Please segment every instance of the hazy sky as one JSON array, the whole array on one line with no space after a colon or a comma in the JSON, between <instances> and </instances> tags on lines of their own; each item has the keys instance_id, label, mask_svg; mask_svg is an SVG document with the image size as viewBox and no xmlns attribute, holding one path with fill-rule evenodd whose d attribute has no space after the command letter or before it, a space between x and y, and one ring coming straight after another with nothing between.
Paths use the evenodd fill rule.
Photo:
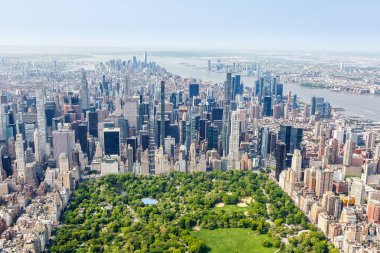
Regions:
<instances>
[{"instance_id":1,"label":"hazy sky","mask_svg":"<svg viewBox=\"0 0 380 253\"><path fill-rule=\"evenodd\" d=\"M0 45L76 46L105 46L130 47L142 49L199 49L274 50L278 49L368 51L380 51L380 2L376 0L264 0L260 1L248 0L105 0L5 0L0 2Z\"/></svg>"}]
</instances>

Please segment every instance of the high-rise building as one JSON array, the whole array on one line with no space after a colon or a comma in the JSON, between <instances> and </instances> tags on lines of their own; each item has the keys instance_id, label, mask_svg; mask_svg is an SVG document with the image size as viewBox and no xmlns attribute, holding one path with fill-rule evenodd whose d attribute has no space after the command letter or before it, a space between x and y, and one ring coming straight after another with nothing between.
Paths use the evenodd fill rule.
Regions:
<instances>
[{"instance_id":1,"label":"high-rise building","mask_svg":"<svg viewBox=\"0 0 380 253\"><path fill-rule=\"evenodd\" d=\"M189 84L189 97L191 98L199 96L199 84L197 83L192 83L194 84Z\"/></svg>"},{"instance_id":2,"label":"high-rise building","mask_svg":"<svg viewBox=\"0 0 380 253\"><path fill-rule=\"evenodd\" d=\"M155 139L155 130L154 132L155 126L155 119L154 110L153 97L153 93L154 85L149 86L149 119L148 123L149 133L149 173L154 174L155 174L155 148L156 144Z\"/></svg>"},{"instance_id":3,"label":"high-rise building","mask_svg":"<svg viewBox=\"0 0 380 253\"><path fill-rule=\"evenodd\" d=\"M367 212L368 222L373 223L380 224L380 191L369 192L368 197Z\"/></svg>"},{"instance_id":4,"label":"high-rise building","mask_svg":"<svg viewBox=\"0 0 380 253\"><path fill-rule=\"evenodd\" d=\"M291 99L292 99L291 95L291 91L289 89L287 99L287 103L288 109L291 105Z\"/></svg>"},{"instance_id":5,"label":"high-rise building","mask_svg":"<svg viewBox=\"0 0 380 253\"><path fill-rule=\"evenodd\" d=\"M224 84L224 100L226 100L228 104L232 99L232 78L231 73L227 73L226 79L227 78Z\"/></svg>"},{"instance_id":6,"label":"high-rise building","mask_svg":"<svg viewBox=\"0 0 380 253\"><path fill-rule=\"evenodd\" d=\"M83 152L87 154L88 152L88 148L87 125L86 123L82 123L77 126L76 137L76 141L80 144L82 151Z\"/></svg>"},{"instance_id":7,"label":"high-rise building","mask_svg":"<svg viewBox=\"0 0 380 253\"><path fill-rule=\"evenodd\" d=\"M147 56L148 58L147 53L145 50L144 55L144 67L147 67L148 61Z\"/></svg>"},{"instance_id":8,"label":"high-rise building","mask_svg":"<svg viewBox=\"0 0 380 253\"><path fill-rule=\"evenodd\" d=\"M285 169L286 149L286 144L280 141L277 143L276 152L276 164L275 177L277 181L279 180L279 176L281 172Z\"/></svg>"},{"instance_id":9,"label":"high-rise building","mask_svg":"<svg viewBox=\"0 0 380 253\"><path fill-rule=\"evenodd\" d=\"M327 170L322 170L320 169L316 171L316 190L315 188L316 196L318 197L322 197L324 193L325 193L328 191L332 191L333 181L333 171Z\"/></svg>"},{"instance_id":10,"label":"high-rise building","mask_svg":"<svg viewBox=\"0 0 380 253\"><path fill-rule=\"evenodd\" d=\"M373 223L380 224L380 201L378 200L372 200L368 203L367 208L367 212L368 222Z\"/></svg>"},{"instance_id":11,"label":"high-rise building","mask_svg":"<svg viewBox=\"0 0 380 253\"><path fill-rule=\"evenodd\" d=\"M5 125L6 124L5 117L5 105L1 104L0 105L0 140L2 140L2 141L6 139L5 128L6 128Z\"/></svg>"},{"instance_id":12,"label":"high-rise building","mask_svg":"<svg viewBox=\"0 0 380 253\"><path fill-rule=\"evenodd\" d=\"M118 128L104 128L103 131L103 139L104 145L103 143L104 150L104 154L107 155L120 155L120 129Z\"/></svg>"},{"instance_id":13,"label":"high-rise building","mask_svg":"<svg viewBox=\"0 0 380 253\"><path fill-rule=\"evenodd\" d=\"M366 149L369 150L373 149L375 145L376 135L376 133L372 131L367 131L365 134L365 139Z\"/></svg>"},{"instance_id":14,"label":"high-rise building","mask_svg":"<svg viewBox=\"0 0 380 253\"><path fill-rule=\"evenodd\" d=\"M259 128L258 137L258 146L257 150L259 155L264 159L266 158L270 150L269 144L270 136L269 131L269 127L261 127Z\"/></svg>"},{"instance_id":15,"label":"high-rise building","mask_svg":"<svg viewBox=\"0 0 380 253\"><path fill-rule=\"evenodd\" d=\"M338 141L335 137L332 141L331 154L331 164L337 164L338 162L339 145Z\"/></svg>"},{"instance_id":16,"label":"high-rise building","mask_svg":"<svg viewBox=\"0 0 380 253\"><path fill-rule=\"evenodd\" d=\"M290 148L291 132L292 126L290 125L280 125L280 129L278 135L278 140L285 144L286 146L286 153L288 153L290 152ZM296 137L298 136L296 135L295 135Z\"/></svg>"},{"instance_id":17,"label":"high-rise building","mask_svg":"<svg viewBox=\"0 0 380 253\"><path fill-rule=\"evenodd\" d=\"M339 196L336 196L332 193L334 192L327 192L323 195L322 200L322 206L326 211L327 214L333 216L334 216L334 218L338 219L340 216L342 208L342 202Z\"/></svg>"},{"instance_id":18,"label":"high-rise building","mask_svg":"<svg viewBox=\"0 0 380 253\"><path fill-rule=\"evenodd\" d=\"M265 80L262 76L259 80L259 85L258 100L259 104L261 104L263 100L263 98L265 95L264 84Z\"/></svg>"},{"instance_id":19,"label":"high-rise building","mask_svg":"<svg viewBox=\"0 0 380 253\"><path fill-rule=\"evenodd\" d=\"M59 164L59 172L60 174L64 174L66 172L70 171L70 167L69 158L67 153L62 153L60 154L59 155L59 160L58 158Z\"/></svg>"},{"instance_id":20,"label":"high-rise building","mask_svg":"<svg viewBox=\"0 0 380 253\"><path fill-rule=\"evenodd\" d=\"M27 147L27 149L25 151L25 163L33 163L35 158L33 153L33 149L31 147ZM1 161L0 164L1 166Z\"/></svg>"},{"instance_id":21,"label":"high-rise building","mask_svg":"<svg viewBox=\"0 0 380 253\"><path fill-rule=\"evenodd\" d=\"M273 118L276 119L280 119L282 116L282 108L281 104L276 104L278 105L274 105L273 108Z\"/></svg>"},{"instance_id":22,"label":"high-rise building","mask_svg":"<svg viewBox=\"0 0 380 253\"><path fill-rule=\"evenodd\" d=\"M355 198L355 205L359 206L363 204L364 203L365 195L365 186L364 182L360 179L356 178L354 178L350 188L350 196Z\"/></svg>"},{"instance_id":23,"label":"high-rise building","mask_svg":"<svg viewBox=\"0 0 380 253\"><path fill-rule=\"evenodd\" d=\"M355 146L354 142L350 139L348 140L347 140L344 146L343 159L343 166L351 166L352 164L352 159Z\"/></svg>"},{"instance_id":24,"label":"high-rise building","mask_svg":"<svg viewBox=\"0 0 380 253\"><path fill-rule=\"evenodd\" d=\"M324 136L320 136L319 139L318 155L318 158L321 159L322 159L323 155L324 157L325 145L325 138Z\"/></svg>"},{"instance_id":25,"label":"high-rise building","mask_svg":"<svg viewBox=\"0 0 380 253\"><path fill-rule=\"evenodd\" d=\"M304 174L304 184L308 191L310 191L315 192L316 184L316 169L314 168L306 168Z\"/></svg>"},{"instance_id":26,"label":"high-rise building","mask_svg":"<svg viewBox=\"0 0 380 253\"><path fill-rule=\"evenodd\" d=\"M240 119L239 112L234 110L231 114L231 132L229 144L229 152L228 154L230 158L230 163L229 165L231 169L240 169L239 147L240 129Z\"/></svg>"},{"instance_id":27,"label":"high-rise building","mask_svg":"<svg viewBox=\"0 0 380 253\"><path fill-rule=\"evenodd\" d=\"M219 133L218 128L216 125L212 124L211 125L207 127L207 133L208 149L210 150L214 149L218 149L218 137Z\"/></svg>"},{"instance_id":28,"label":"high-rise building","mask_svg":"<svg viewBox=\"0 0 380 253\"><path fill-rule=\"evenodd\" d=\"M292 109L295 110L296 110L298 106L297 105L297 96L295 93L293 96L292 105Z\"/></svg>"},{"instance_id":29,"label":"high-rise building","mask_svg":"<svg viewBox=\"0 0 380 253\"><path fill-rule=\"evenodd\" d=\"M299 182L301 181L302 163L302 155L300 150L296 149L294 152L292 159L291 168L294 172L295 173L297 178L297 182Z\"/></svg>"},{"instance_id":30,"label":"high-rise building","mask_svg":"<svg viewBox=\"0 0 380 253\"><path fill-rule=\"evenodd\" d=\"M301 144L303 136L303 129L301 128L296 128L292 127L291 130L290 136L289 149L288 153L292 153L297 149L301 149Z\"/></svg>"},{"instance_id":31,"label":"high-rise building","mask_svg":"<svg viewBox=\"0 0 380 253\"><path fill-rule=\"evenodd\" d=\"M276 91L275 95L277 99L278 98L281 102L283 95L283 84L277 83L276 87Z\"/></svg>"},{"instance_id":32,"label":"high-rise building","mask_svg":"<svg viewBox=\"0 0 380 253\"><path fill-rule=\"evenodd\" d=\"M127 172L133 172L133 168L134 160L135 153L133 147L132 148L129 144L127 147Z\"/></svg>"},{"instance_id":33,"label":"high-rise building","mask_svg":"<svg viewBox=\"0 0 380 253\"><path fill-rule=\"evenodd\" d=\"M230 122L230 114L232 95L232 88L231 77L231 73L227 73L227 79L224 83L224 90L223 111L223 115L222 136L222 147L224 154L222 155L226 156L228 154L226 154L229 150L229 139L231 127Z\"/></svg>"},{"instance_id":34,"label":"high-rise building","mask_svg":"<svg viewBox=\"0 0 380 253\"><path fill-rule=\"evenodd\" d=\"M263 106L263 115L264 117L268 117L272 116L272 100L271 96L266 96L264 97Z\"/></svg>"},{"instance_id":35,"label":"high-rise building","mask_svg":"<svg viewBox=\"0 0 380 253\"><path fill-rule=\"evenodd\" d=\"M127 118L130 127L134 127L137 128L138 126L138 108L139 108L138 104L138 100L134 100L130 99L126 101L124 101L124 116L126 120Z\"/></svg>"},{"instance_id":36,"label":"high-rise building","mask_svg":"<svg viewBox=\"0 0 380 253\"><path fill-rule=\"evenodd\" d=\"M24 142L23 138L21 134L17 134L16 136L15 147L16 156L17 166L17 176L25 179L25 165L26 165L24 153Z\"/></svg>"},{"instance_id":37,"label":"high-rise building","mask_svg":"<svg viewBox=\"0 0 380 253\"><path fill-rule=\"evenodd\" d=\"M160 94L161 98L160 102L161 108L161 121L160 128L161 126L160 133L160 146L162 147L162 151L164 155L165 153L165 115L165 82L163 81L161 81L161 87Z\"/></svg>"},{"instance_id":38,"label":"high-rise building","mask_svg":"<svg viewBox=\"0 0 380 253\"><path fill-rule=\"evenodd\" d=\"M30 163L27 163L25 166L25 183L31 185L35 187L37 182L36 177L36 163L34 162Z\"/></svg>"},{"instance_id":39,"label":"high-rise building","mask_svg":"<svg viewBox=\"0 0 380 253\"><path fill-rule=\"evenodd\" d=\"M323 118L329 118L331 115L331 105L327 102L325 102L323 97L317 97L313 96L311 100L310 114L313 115L317 114L317 113Z\"/></svg>"},{"instance_id":40,"label":"high-rise building","mask_svg":"<svg viewBox=\"0 0 380 253\"><path fill-rule=\"evenodd\" d=\"M88 117L87 115L88 121L88 129L89 135L92 135L94 137L98 137L98 116L97 112L88 112Z\"/></svg>"},{"instance_id":41,"label":"high-rise building","mask_svg":"<svg viewBox=\"0 0 380 253\"><path fill-rule=\"evenodd\" d=\"M273 77L272 79L271 86L271 95L275 96L276 98L277 83L277 77Z\"/></svg>"},{"instance_id":42,"label":"high-rise building","mask_svg":"<svg viewBox=\"0 0 380 253\"><path fill-rule=\"evenodd\" d=\"M47 146L47 141L46 122L44 96L44 91L42 82L37 82L36 85L36 103L37 113L38 135L38 143L35 144L39 146L38 148L39 152L38 156L35 157L38 158L38 162L42 162L46 157L47 153L46 154Z\"/></svg>"},{"instance_id":43,"label":"high-rise building","mask_svg":"<svg viewBox=\"0 0 380 253\"><path fill-rule=\"evenodd\" d=\"M52 135L53 141L53 151L55 160L58 161L58 164L60 167L59 162L59 158L62 153L66 153L70 160L72 156L72 152L75 144L75 134L73 130L61 129L63 130L53 131Z\"/></svg>"},{"instance_id":44,"label":"high-rise building","mask_svg":"<svg viewBox=\"0 0 380 253\"><path fill-rule=\"evenodd\" d=\"M87 109L89 106L88 89L88 84L86 74L83 68L81 70L81 85L80 92L81 102L81 106L82 110L85 109Z\"/></svg>"},{"instance_id":45,"label":"high-rise building","mask_svg":"<svg viewBox=\"0 0 380 253\"><path fill-rule=\"evenodd\" d=\"M375 158L373 159L377 161L380 160L380 145L378 144L375 149L373 157Z\"/></svg>"},{"instance_id":46,"label":"high-rise building","mask_svg":"<svg viewBox=\"0 0 380 253\"><path fill-rule=\"evenodd\" d=\"M241 78L240 75L236 75L236 76L232 78L232 99L234 100L238 94L242 95L243 93L243 86L241 82Z\"/></svg>"}]
</instances>

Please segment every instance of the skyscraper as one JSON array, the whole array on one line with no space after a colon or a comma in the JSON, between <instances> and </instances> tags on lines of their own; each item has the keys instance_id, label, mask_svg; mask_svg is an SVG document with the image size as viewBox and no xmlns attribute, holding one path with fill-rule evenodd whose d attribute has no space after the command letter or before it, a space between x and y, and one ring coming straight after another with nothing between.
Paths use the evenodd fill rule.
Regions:
<instances>
[{"instance_id":1,"label":"skyscraper","mask_svg":"<svg viewBox=\"0 0 380 253\"><path fill-rule=\"evenodd\" d=\"M258 145L258 150L257 150L259 154L264 160L268 154L269 148L269 136L270 138L269 131L269 127L261 127L259 128Z\"/></svg>"},{"instance_id":2,"label":"skyscraper","mask_svg":"<svg viewBox=\"0 0 380 253\"><path fill-rule=\"evenodd\" d=\"M192 83L194 84L189 84L189 97L191 98L195 96L195 97L198 96L199 96L199 84L197 83Z\"/></svg>"},{"instance_id":3,"label":"skyscraper","mask_svg":"<svg viewBox=\"0 0 380 253\"><path fill-rule=\"evenodd\" d=\"M86 109L89 107L88 90L88 84L86 76L86 74L83 68L82 67L81 72L82 77L81 82L80 96L81 98L81 106L82 110L85 109Z\"/></svg>"},{"instance_id":4,"label":"skyscraper","mask_svg":"<svg viewBox=\"0 0 380 253\"><path fill-rule=\"evenodd\" d=\"M229 150L229 146L230 124L230 113L232 94L231 73L227 73L227 79L224 84L224 90L223 111L223 116L222 137L222 146L224 154L222 155L226 156L226 154Z\"/></svg>"},{"instance_id":5,"label":"skyscraper","mask_svg":"<svg viewBox=\"0 0 380 253\"><path fill-rule=\"evenodd\" d=\"M319 142L318 157L320 159L322 159L323 155L324 157L325 145L325 138L324 136L320 136L319 138Z\"/></svg>"},{"instance_id":6,"label":"skyscraper","mask_svg":"<svg viewBox=\"0 0 380 253\"><path fill-rule=\"evenodd\" d=\"M301 144L303 136L303 129L301 128L296 128L292 127L291 130L289 146L289 153L293 153L296 149L301 149Z\"/></svg>"},{"instance_id":7,"label":"skyscraper","mask_svg":"<svg viewBox=\"0 0 380 253\"><path fill-rule=\"evenodd\" d=\"M240 75L235 75L237 76L233 77L232 86L232 99L235 99L238 94L242 95L243 93L243 85L241 83L241 79Z\"/></svg>"},{"instance_id":8,"label":"skyscraper","mask_svg":"<svg viewBox=\"0 0 380 253\"><path fill-rule=\"evenodd\" d=\"M5 114L4 116L5 110L5 105L1 104L0 105L0 140L4 140L6 139L5 130L5 123L6 125L5 118Z\"/></svg>"},{"instance_id":9,"label":"skyscraper","mask_svg":"<svg viewBox=\"0 0 380 253\"><path fill-rule=\"evenodd\" d=\"M310 114L313 115L319 113L320 117L325 118L327 118L331 116L331 105L327 102L325 102L323 97L317 97L313 96L311 100Z\"/></svg>"},{"instance_id":10,"label":"skyscraper","mask_svg":"<svg viewBox=\"0 0 380 253\"><path fill-rule=\"evenodd\" d=\"M285 143L281 142L279 142L277 143L276 154L276 162L275 177L277 181L279 180L279 176L282 171L283 171L285 167L286 151L286 147Z\"/></svg>"},{"instance_id":11,"label":"skyscraper","mask_svg":"<svg viewBox=\"0 0 380 253\"><path fill-rule=\"evenodd\" d=\"M339 145L338 141L335 137L332 141L331 156L331 164L336 164L338 163L338 159Z\"/></svg>"},{"instance_id":12,"label":"skyscraper","mask_svg":"<svg viewBox=\"0 0 380 253\"><path fill-rule=\"evenodd\" d=\"M58 160L58 166L59 164L59 157L61 153L66 153L71 160L73 148L75 144L75 134L73 130L59 130L57 131L53 131L52 135L53 141L53 147L54 157L57 162Z\"/></svg>"},{"instance_id":13,"label":"skyscraper","mask_svg":"<svg viewBox=\"0 0 380 253\"><path fill-rule=\"evenodd\" d=\"M87 154L88 152L88 148L87 131L87 124L83 123L82 123L77 126L76 137L76 141L78 141L81 147L82 151L83 152Z\"/></svg>"},{"instance_id":14,"label":"skyscraper","mask_svg":"<svg viewBox=\"0 0 380 253\"><path fill-rule=\"evenodd\" d=\"M62 153L60 154L59 155L59 160L58 158L59 164L59 170L60 174L62 174L66 172L70 171L69 158L67 154L68 153Z\"/></svg>"},{"instance_id":15,"label":"skyscraper","mask_svg":"<svg viewBox=\"0 0 380 253\"><path fill-rule=\"evenodd\" d=\"M153 91L154 87L152 84L149 88L149 119L148 123L149 133L149 173L151 174L155 174L155 145L156 147L155 138L155 130L154 132L155 126L155 120L153 98Z\"/></svg>"},{"instance_id":16,"label":"skyscraper","mask_svg":"<svg viewBox=\"0 0 380 253\"><path fill-rule=\"evenodd\" d=\"M349 140L347 140L344 146L343 162L343 166L350 166L352 165L352 161L353 153L355 147L353 142L350 138Z\"/></svg>"},{"instance_id":17,"label":"skyscraper","mask_svg":"<svg viewBox=\"0 0 380 253\"><path fill-rule=\"evenodd\" d=\"M25 180L25 165L26 165L24 153L24 142L23 138L21 134L17 134L16 136L15 147L16 156L17 166L17 176L19 177L23 177Z\"/></svg>"},{"instance_id":18,"label":"skyscraper","mask_svg":"<svg viewBox=\"0 0 380 253\"><path fill-rule=\"evenodd\" d=\"M369 150L374 148L375 144L376 137L376 133L372 131L369 131L365 133L365 139L366 149Z\"/></svg>"},{"instance_id":19,"label":"skyscraper","mask_svg":"<svg viewBox=\"0 0 380 253\"><path fill-rule=\"evenodd\" d=\"M218 147L218 127L212 124L211 125L207 127L207 134L208 148L209 150L213 149L217 149Z\"/></svg>"},{"instance_id":20,"label":"skyscraper","mask_svg":"<svg viewBox=\"0 0 380 253\"><path fill-rule=\"evenodd\" d=\"M264 97L263 106L263 115L264 117L268 117L272 116L272 100L271 96L266 96Z\"/></svg>"},{"instance_id":21,"label":"skyscraper","mask_svg":"<svg viewBox=\"0 0 380 253\"><path fill-rule=\"evenodd\" d=\"M165 82L163 81L161 81L161 93L160 91L161 99L160 103L161 105L161 119L160 140L160 145L162 148L163 154L165 154Z\"/></svg>"},{"instance_id":22,"label":"skyscraper","mask_svg":"<svg viewBox=\"0 0 380 253\"><path fill-rule=\"evenodd\" d=\"M323 194L327 192L332 190L333 180L333 171L327 170L323 170L319 169L321 170L317 170L316 175L316 196L319 197L323 196Z\"/></svg>"},{"instance_id":23,"label":"skyscraper","mask_svg":"<svg viewBox=\"0 0 380 253\"><path fill-rule=\"evenodd\" d=\"M317 104L316 99L317 99L314 95L311 100L310 115L314 115L316 111L316 102Z\"/></svg>"},{"instance_id":24,"label":"skyscraper","mask_svg":"<svg viewBox=\"0 0 380 253\"><path fill-rule=\"evenodd\" d=\"M107 155L120 155L120 129L118 128L104 128L103 130L103 134L104 138L103 139L104 143L103 148L104 146L104 154Z\"/></svg>"},{"instance_id":25,"label":"skyscraper","mask_svg":"<svg viewBox=\"0 0 380 253\"><path fill-rule=\"evenodd\" d=\"M38 162L42 162L46 157L47 142L46 140L47 136L46 129L46 119L45 112L44 97L44 93L43 86L42 82L37 82L36 85L36 104L37 112L38 134L38 138L39 144L35 144L39 146L38 148L39 152L38 158Z\"/></svg>"},{"instance_id":26,"label":"skyscraper","mask_svg":"<svg viewBox=\"0 0 380 253\"><path fill-rule=\"evenodd\" d=\"M94 137L98 137L98 116L97 112L88 112L88 129L89 135L92 135Z\"/></svg>"},{"instance_id":27,"label":"skyscraper","mask_svg":"<svg viewBox=\"0 0 380 253\"><path fill-rule=\"evenodd\" d=\"M230 162L229 165L230 169L240 169L239 156L239 147L240 127L240 121L239 112L234 110L231 114L231 132L229 144L229 152L228 154L230 158Z\"/></svg>"},{"instance_id":28,"label":"skyscraper","mask_svg":"<svg viewBox=\"0 0 380 253\"><path fill-rule=\"evenodd\" d=\"M147 57L147 53L145 50L144 55L144 67L147 67L148 61Z\"/></svg>"},{"instance_id":29,"label":"skyscraper","mask_svg":"<svg viewBox=\"0 0 380 253\"><path fill-rule=\"evenodd\" d=\"M290 151L290 146L291 134L292 126L290 125L280 125L280 129L278 135L278 140L285 144L286 146L286 153L289 153Z\"/></svg>"},{"instance_id":30,"label":"skyscraper","mask_svg":"<svg viewBox=\"0 0 380 253\"><path fill-rule=\"evenodd\" d=\"M301 180L302 161L302 155L300 150L299 149L295 149L294 152L292 159L291 169L296 173L297 177L297 182L300 182Z\"/></svg>"},{"instance_id":31,"label":"skyscraper","mask_svg":"<svg viewBox=\"0 0 380 253\"><path fill-rule=\"evenodd\" d=\"M232 99L232 78L231 73L227 73L226 80L224 84L224 100L226 100L228 104L229 104Z\"/></svg>"}]
</instances>

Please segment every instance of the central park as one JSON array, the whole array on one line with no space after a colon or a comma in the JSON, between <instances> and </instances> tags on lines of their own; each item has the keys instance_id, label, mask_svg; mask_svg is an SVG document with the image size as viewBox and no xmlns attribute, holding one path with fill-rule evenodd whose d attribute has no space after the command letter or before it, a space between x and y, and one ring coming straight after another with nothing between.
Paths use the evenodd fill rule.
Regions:
<instances>
[{"instance_id":1,"label":"central park","mask_svg":"<svg viewBox=\"0 0 380 253\"><path fill-rule=\"evenodd\" d=\"M323 233L316 230L315 226L309 223L306 217L276 183L263 173L236 171L212 171L214 172L183 173L175 172L165 176L136 176L132 174L111 175L94 180L82 182L75 191L71 202L62 219L62 226L57 230L49 248L49 252L134 252L138 253L181 252L199 253L206 252L261 252L265 253L278 252L337 252L327 240Z\"/></svg>"}]
</instances>

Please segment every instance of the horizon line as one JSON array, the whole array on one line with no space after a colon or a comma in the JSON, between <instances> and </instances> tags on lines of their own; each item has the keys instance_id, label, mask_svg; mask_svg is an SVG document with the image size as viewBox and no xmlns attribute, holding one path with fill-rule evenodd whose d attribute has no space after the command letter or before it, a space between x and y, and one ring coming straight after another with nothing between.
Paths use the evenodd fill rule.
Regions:
<instances>
[{"instance_id":1,"label":"horizon line","mask_svg":"<svg viewBox=\"0 0 380 253\"><path fill-rule=\"evenodd\" d=\"M326 49L318 48L298 49L280 48L276 49L264 48L232 48L213 48L181 47L147 47L131 46L109 45L56 45L58 44L36 45L33 44L29 45L26 44L22 45L18 45L0 44L0 48L24 48L47 49L56 49L54 48L67 49L117 49L153 52L162 52L166 51L177 52L203 51L216 52L222 52L249 53L273 52L302 53L337 53L341 54L343 53L366 54L373 53L377 54L380 53L380 49L378 50L349 49Z\"/></svg>"}]
</instances>

